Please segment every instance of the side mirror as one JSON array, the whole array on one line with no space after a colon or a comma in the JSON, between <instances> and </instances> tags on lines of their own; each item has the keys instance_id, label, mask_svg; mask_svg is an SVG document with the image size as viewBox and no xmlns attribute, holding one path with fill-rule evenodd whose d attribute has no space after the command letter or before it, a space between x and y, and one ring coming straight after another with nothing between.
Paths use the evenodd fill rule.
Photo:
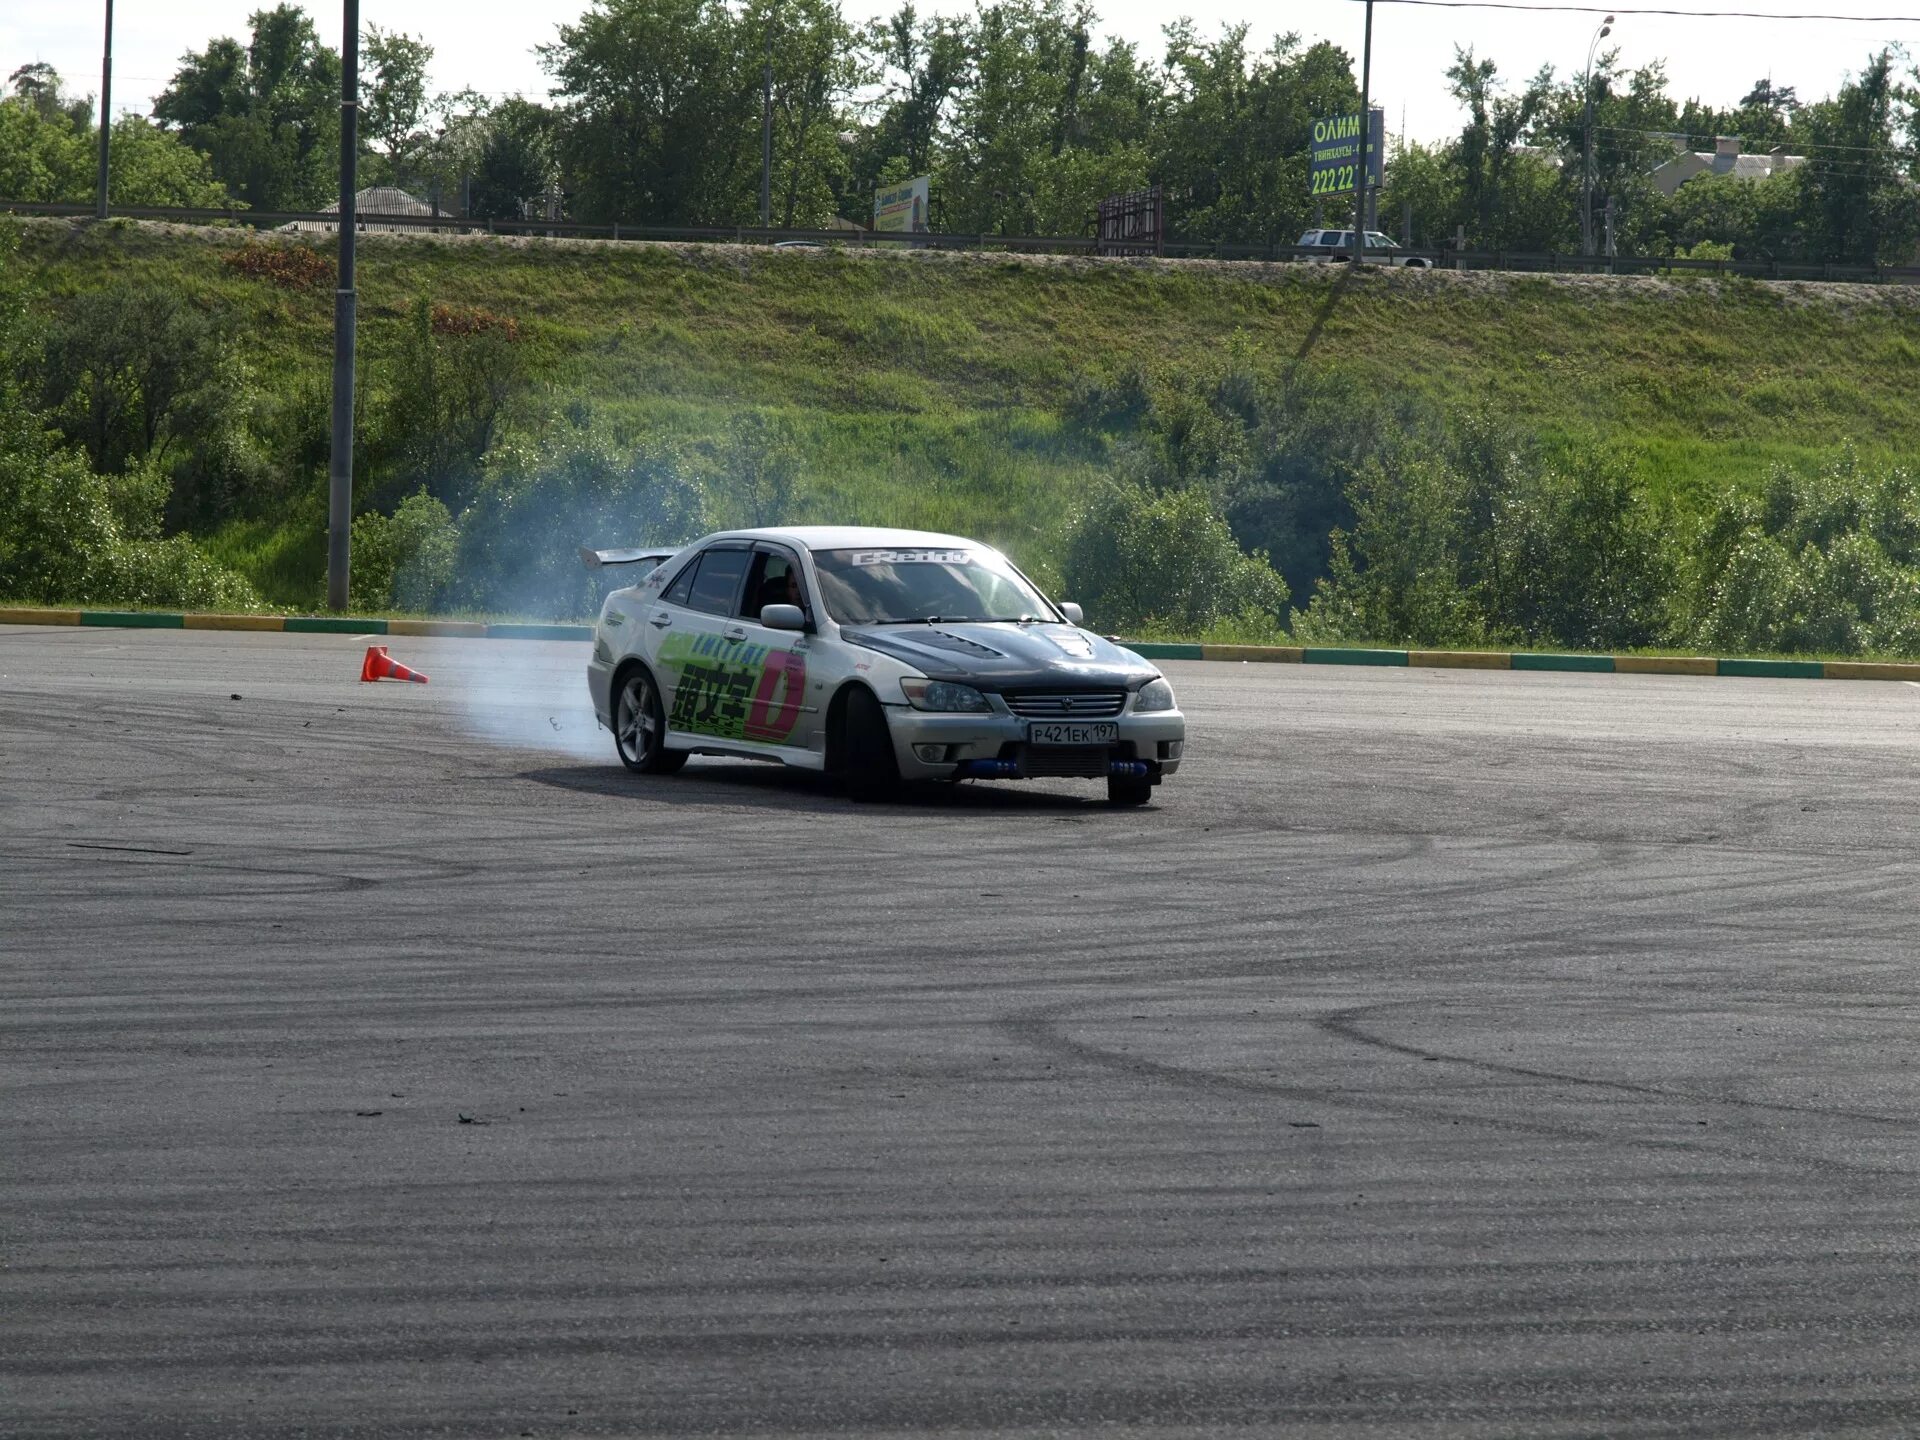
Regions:
<instances>
[{"instance_id":1,"label":"side mirror","mask_svg":"<svg viewBox=\"0 0 1920 1440\"><path fill-rule=\"evenodd\" d=\"M764 606L760 613L760 623L765 628L785 631L804 632L806 628L806 615L799 606L781 603Z\"/></svg>"},{"instance_id":2,"label":"side mirror","mask_svg":"<svg viewBox=\"0 0 1920 1440\"><path fill-rule=\"evenodd\" d=\"M1061 602L1058 607L1069 623L1078 626L1084 625L1084 612L1080 606L1071 602Z\"/></svg>"}]
</instances>

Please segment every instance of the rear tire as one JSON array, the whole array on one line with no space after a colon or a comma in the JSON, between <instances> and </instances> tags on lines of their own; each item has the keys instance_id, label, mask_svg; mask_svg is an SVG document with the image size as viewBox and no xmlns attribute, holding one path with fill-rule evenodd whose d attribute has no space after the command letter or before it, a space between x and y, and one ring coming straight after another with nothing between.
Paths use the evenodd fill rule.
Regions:
<instances>
[{"instance_id":1,"label":"rear tire","mask_svg":"<svg viewBox=\"0 0 1920 1440\"><path fill-rule=\"evenodd\" d=\"M617 752L626 768L637 773L670 774L682 769L688 757L685 752L667 749L664 744L666 726L658 691L650 675L643 669L636 667L624 673L615 693L613 730Z\"/></svg>"},{"instance_id":2,"label":"rear tire","mask_svg":"<svg viewBox=\"0 0 1920 1440\"><path fill-rule=\"evenodd\" d=\"M890 732L882 706L869 691L857 687L847 697L844 721L845 776L849 795L858 802L876 802L891 798L899 787L899 772Z\"/></svg>"},{"instance_id":3,"label":"rear tire","mask_svg":"<svg viewBox=\"0 0 1920 1440\"><path fill-rule=\"evenodd\" d=\"M1147 777L1109 775L1107 782L1108 803L1115 806L1137 806L1147 803L1151 797L1153 786L1151 779Z\"/></svg>"}]
</instances>

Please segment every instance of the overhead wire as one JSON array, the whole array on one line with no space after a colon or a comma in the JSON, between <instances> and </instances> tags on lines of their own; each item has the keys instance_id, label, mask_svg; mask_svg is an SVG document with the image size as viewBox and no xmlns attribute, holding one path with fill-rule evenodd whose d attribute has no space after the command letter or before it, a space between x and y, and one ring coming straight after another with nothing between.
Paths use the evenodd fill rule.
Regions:
<instances>
[{"instance_id":1,"label":"overhead wire","mask_svg":"<svg viewBox=\"0 0 1920 1440\"><path fill-rule=\"evenodd\" d=\"M1536 0L1371 0L1375 3L1455 9L1478 9L1529 12L1610 15L1640 15L1705 19L1751 19L1796 22L1861 23L1888 25L1920 25L1920 15L1848 15L1808 12L1772 12L1737 10L1712 10L1561 3L1540 3ZM1368 3L1368 0L1350 0L1350 3Z\"/></svg>"}]
</instances>

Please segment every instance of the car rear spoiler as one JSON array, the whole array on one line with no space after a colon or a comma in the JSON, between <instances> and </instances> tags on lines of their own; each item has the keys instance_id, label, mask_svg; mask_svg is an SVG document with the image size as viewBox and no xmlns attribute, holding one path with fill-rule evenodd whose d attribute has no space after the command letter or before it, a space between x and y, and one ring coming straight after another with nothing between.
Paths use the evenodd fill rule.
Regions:
<instances>
[{"instance_id":1,"label":"car rear spoiler","mask_svg":"<svg viewBox=\"0 0 1920 1440\"><path fill-rule=\"evenodd\" d=\"M596 570L604 567L626 565L649 561L657 565L676 552L657 548L637 548L597 550L591 547L581 546L579 552L583 565L589 570Z\"/></svg>"}]
</instances>

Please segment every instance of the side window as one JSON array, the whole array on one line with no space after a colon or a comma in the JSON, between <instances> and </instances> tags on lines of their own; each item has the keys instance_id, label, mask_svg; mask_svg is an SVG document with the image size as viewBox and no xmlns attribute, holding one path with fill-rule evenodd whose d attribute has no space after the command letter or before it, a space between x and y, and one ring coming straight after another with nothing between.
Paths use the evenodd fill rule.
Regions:
<instances>
[{"instance_id":1,"label":"side window","mask_svg":"<svg viewBox=\"0 0 1920 1440\"><path fill-rule=\"evenodd\" d=\"M698 569L693 578L687 606L696 611L725 616L733 615L741 583L751 557L750 551L742 550L713 549L703 553Z\"/></svg>"},{"instance_id":2,"label":"side window","mask_svg":"<svg viewBox=\"0 0 1920 1440\"><path fill-rule=\"evenodd\" d=\"M697 556L682 568L671 586L662 598L665 603L686 608L690 602L690 594L696 572L700 565L702 556Z\"/></svg>"},{"instance_id":3,"label":"side window","mask_svg":"<svg viewBox=\"0 0 1920 1440\"><path fill-rule=\"evenodd\" d=\"M761 549L756 551L746 585L741 593L740 616L757 622L763 608L773 604L795 604L807 609L802 575L797 561L789 552Z\"/></svg>"}]
</instances>

